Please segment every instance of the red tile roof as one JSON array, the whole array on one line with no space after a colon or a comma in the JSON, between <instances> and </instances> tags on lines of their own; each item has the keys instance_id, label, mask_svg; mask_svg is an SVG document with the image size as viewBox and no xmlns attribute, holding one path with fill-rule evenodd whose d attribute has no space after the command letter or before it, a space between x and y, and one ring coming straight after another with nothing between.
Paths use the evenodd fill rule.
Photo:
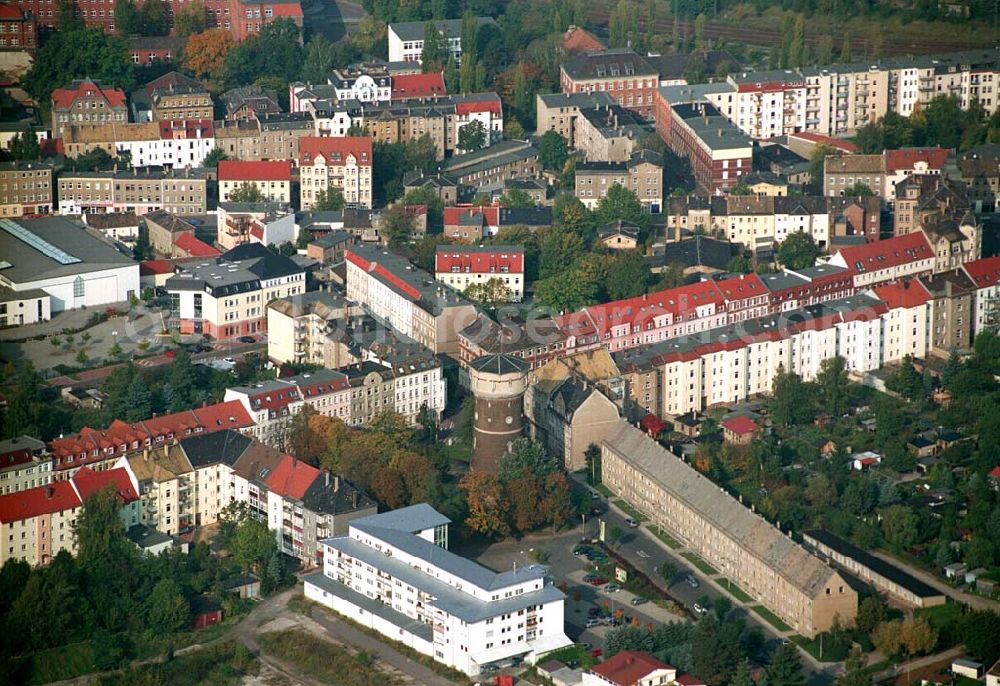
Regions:
<instances>
[{"instance_id":1,"label":"red tile roof","mask_svg":"<svg viewBox=\"0 0 1000 686\"><path fill-rule=\"evenodd\" d=\"M564 34L562 39L563 47L566 52L582 52L607 50L606 46L595 36L584 29L572 25Z\"/></svg>"},{"instance_id":2,"label":"red tile roof","mask_svg":"<svg viewBox=\"0 0 1000 686\"><path fill-rule=\"evenodd\" d=\"M479 207L467 206L456 206L452 207L444 207L443 222L445 226L460 225L463 218L470 218L478 215L482 215L486 226L499 227L499 212L500 208L497 206Z\"/></svg>"},{"instance_id":3,"label":"red tile roof","mask_svg":"<svg viewBox=\"0 0 1000 686\"><path fill-rule=\"evenodd\" d=\"M191 233L182 233L174 240L174 245L195 257L212 257L220 255L220 251L197 238Z\"/></svg>"},{"instance_id":4,"label":"red tile roof","mask_svg":"<svg viewBox=\"0 0 1000 686\"><path fill-rule=\"evenodd\" d=\"M56 481L49 485L33 488L18 492L0 496L0 522L6 523L34 518L41 515L50 514L81 506L81 501L71 482L67 481Z\"/></svg>"},{"instance_id":5,"label":"red tile roof","mask_svg":"<svg viewBox=\"0 0 1000 686\"><path fill-rule=\"evenodd\" d=\"M301 499L310 486L321 473L318 469L294 458L286 455L276 469L269 474L265 480L268 489L276 494L296 499Z\"/></svg>"},{"instance_id":6,"label":"red tile roof","mask_svg":"<svg viewBox=\"0 0 1000 686\"><path fill-rule=\"evenodd\" d=\"M441 246L435 256L435 273L452 273L453 268L457 268L457 273L483 274L496 273L499 278L504 273L515 274L521 274L524 270L524 248L516 246L492 246L487 249L480 249L456 246Z\"/></svg>"},{"instance_id":7,"label":"red tile roof","mask_svg":"<svg viewBox=\"0 0 1000 686\"><path fill-rule=\"evenodd\" d=\"M474 100L464 101L456 103L456 115L465 115L473 113L490 112L497 116L501 116L501 102L499 97L495 96L491 98L484 98L480 100Z\"/></svg>"},{"instance_id":8,"label":"red tile roof","mask_svg":"<svg viewBox=\"0 0 1000 686\"><path fill-rule=\"evenodd\" d=\"M674 670L673 667L656 659L645 653L636 651L622 651L591 668L591 672L600 676L605 680L617 686L633 686L651 673L658 670Z\"/></svg>"},{"instance_id":9,"label":"red tile roof","mask_svg":"<svg viewBox=\"0 0 1000 686\"><path fill-rule=\"evenodd\" d=\"M995 285L1000 281L1000 256L996 256L968 262L964 264L964 268L968 276L976 284L977 288L983 288Z\"/></svg>"},{"instance_id":10,"label":"red tile roof","mask_svg":"<svg viewBox=\"0 0 1000 686\"><path fill-rule=\"evenodd\" d=\"M705 682L689 674L679 674L675 679L675 683L681 686L707 686Z\"/></svg>"},{"instance_id":11,"label":"red tile roof","mask_svg":"<svg viewBox=\"0 0 1000 686\"><path fill-rule=\"evenodd\" d=\"M909 308L918 306L931 300L931 295L918 279L905 279L900 281L892 282L878 286L873 289L876 295L882 300L886 302L890 309Z\"/></svg>"},{"instance_id":12,"label":"red tile roof","mask_svg":"<svg viewBox=\"0 0 1000 686\"><path fill-rule=\"evenodd\" d=\"M149 447L162 445L167 441L203 432L245 428L254 425L253 420L240 402L233 400L191 410L174 413L131 424L117 419L102 432L85 426L79 433L53 440L49 444L49 449L58 462L53 466L57 470L68 470L92 463L121 456L131 452Z\"/></svg>"},{"instance_id":13,"label":"red tile roof","mask_svg":"<svg viewBox=\"0 0 1000 686\"><path fill-rule=\"evenodd\" d=\"M409 98L426 97L447 94L442 72L433 72L393 76L392 81L392 100L401 100Z\"/></svg>"},{"instance_id":14,"label":"red tile roof","mask_svg":"<svg viewBox=\"0 0 1000 686\"><path fill-rule=\"evenodd\" d=\"M995 466L989 473L989 476L997 478L1000 478L1000 465L997 465L999 466Z\"/></svg>"},{"instance_id":15,"label":"red tile roof","mask_svg":"<svg viewBox=\"0 0 1000 686\"><path fill-rule=\"evenodd\" d=\"M260 180L271 181L291 181L292 162L288 160L255 161L235 160L224 160L219 162L218 169L218 180L223 181L256 181Z\"/></svg>"},{"instance_id":16,"label":"red tile roof","mask_svg":"<svg viewBox=\"0 0 1000 686\"><path fill-rule=\"evenodd\" d=\"M169 260L157 259L149 259L140 262L140 275L144 276L156 274L168 274L174 272L174 266Z\"/></svg>"},{"instance_id":17,"label":"red tile roof","mask_svg":"<svg viewBox=\"0 0 1000 686\"><path fill-rule=\"evenodd\" d=\"M941 169L945 164L949 155L954 151L948 148L932 147L923 148L908 148L886 151L886 167L888 171L907 170L913 169L915 164L922 161L927 163L929 169Z\"/></svg>"},{"instance_id":18,"label":"red tile roof","mask_svg":"<svg viewBox=\"0 0 1000 686\"><path fill-rule=\"evenodd\" d=\"M309 136L300 138L299 143L300 153L299 162L300 166L311 166L317 157L322 156L328 166L341 166L347 163L348 157L352 156L358 166L372 166L372 139L368 137L324 137Z\"/></svg>"},{"instance_id":19,"label":"red tile roof","mask_svg":"<svg viewBox=\"0 0 1000 686\"><path fill-rule=\"evenodd\" d=\"M721 426L725 429L735 434L740 435L750 434L758 430L759 426L755 422L749 418L744 416L736 416L722 422Z\"/></svg>"},{"instance_id":20,"label":"red tile roof","mask_svg":"<svg viewBox=\"0 0 1000 686\"><path fill-rule=\"evenodd\" d=\"M846 268L857 274L889 268L933 257L934 253L923 232L918 231L887 239L841 249L838 254L843 257Z\"/></svg>"},{"instance_id":21,"label":"red tile roof","mask_svg":"<svg viewBox=\"0 0 1000 686\"><path fill-rule=\"evenodd\" d=\"M94 471L88 467L83 467L75 473L71 480L75 486L81 501L85 501L91 495L110 485L114 487L118 500L122 503L132 503L139 498L129 478L128 473L124 468L118 468L102 471Z\"/></svg>"},{"instance_id":22,"label":"red tile roof","mask_svg":"<svg viewBox=\"0 0 1000 686\"><path fill-rule=\"evenodd\" d=\"M105 87L91 80L74 81L71 88L57 89L52 92L52 106L53 110L67 109L71 107L77 98L89 95L101 95L112 108L126 108L126 97L123 90L113 87Z\"/></svg>"}]
</instances>

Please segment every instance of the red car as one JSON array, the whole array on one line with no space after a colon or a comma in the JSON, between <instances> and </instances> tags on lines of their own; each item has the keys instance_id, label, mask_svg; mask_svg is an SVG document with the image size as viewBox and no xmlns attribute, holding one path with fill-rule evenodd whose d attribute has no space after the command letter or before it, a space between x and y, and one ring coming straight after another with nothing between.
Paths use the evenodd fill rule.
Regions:
<instances>
[{"instance_id":1,"label":"red car","mask_svg":"<svg viewBox=\"0 0 1000 686\"><path fill-rule=\"evenodd\" d=\"M599 658L602 656L602 649L600 648L596 648L590 651L589 652L589 653L592 657Z\"/></svg>"},{"instance_id":2,"label":"red car","mask_svg":"<svg viewBox=\"0 0 1000 686\"><path fill-rule=\"evenodd\" d=\"M608 580L602 577L598 576L589 580L589 583L594 586L601 586L609 582Z\"/></svg>"}]
</instances>

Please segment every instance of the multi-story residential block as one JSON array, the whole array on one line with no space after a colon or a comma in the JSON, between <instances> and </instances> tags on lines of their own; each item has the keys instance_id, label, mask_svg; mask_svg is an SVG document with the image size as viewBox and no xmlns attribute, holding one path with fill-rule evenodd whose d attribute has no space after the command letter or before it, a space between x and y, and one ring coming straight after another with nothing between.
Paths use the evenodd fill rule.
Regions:
<instances>
[{"instance_id":1,"label":"multi-story residential block","mask_svg":"<svg viewBox=\"0 0 1000 686\"><path fill-rule=\"evenodd\" d=\"M651 119L654 111L653 96L659 84L659 73L644 59L629 48L617 48L608 50L578 53L567 58L561 66L560 77L561 91L570 93L606 91L615 99L618 105L634 111L644 117Z\"/></svg>"},{"instance_id":2,"label":"multi-story residential block","mask_svg":"<svg viewBox=\"0 0 1000 686\"><path fill-rule=\"evenodd\" d=\"M224 11L227 18L230 14L233 18L231 26L227 20L223 24L223 28L230 30L236 40L240 41L259 34L262 27L278 19L288 19L297 26L301 33L304 17L300 0L224 0Z\"/></svg>"},{"instance_id":3,"label":"multi-story residential block","mask_svg":"<svg viewBox=\"0 0 1000 686\"><path fill-rule=\"evenodd\" d=\"M429 73L415 73L395 74L391 75L391 99L395 102L420 98L431 98L447 95L443 72L431 72Z\"/></svg>"},{"instance_id":4,"label":"multi-story residential block","mask_svg":"<svg viewBox=\"0 0 1000 686\"><path fill-rule=\"evenodd\" d=\"M262 160L260 153L261 135L259 122L255 119L248 120L238 119L236 120L218 120L213 122L217 147L222 150L229 159L248 160Z\"/></svg>"},{"instance_id":5,"label":"multi-story residential block","mask_svg":"<svg viewBox=\"0 0 1000 686\"><path fill-rule=\"evenodd\" d=\"M147 232L147 239L151 248L156 253L170 258L177 257L176 248L178 239L183 235L187 234L193 237L195 232L195 226L177 216L164 210L158 210L145 214L145 221Z\"/></svg>"},{"instance_id":6,"label":"multi-story residential block","mask_svg":"<svg viewBox=\"0 0 1000 686\"><path fill-rule=\"evenodd\" d=\"M931 295L931 353L947 359L953 351L963 351L971 349L973 332L976 321L974 300L977 290L976 285L962 269L937 273L921 278L922 284Z\"/></svg>"},{"instance_id":7,"label":"multi-story residential block","mask_svg":"<svg viewBox=\"0 0 1000 686\"><path fill-rule=\"evenodd\" d=\"M248 243L232 249L213 260L187 264L168 280L165 286L171 301L170 323L184 333L208 334L220 340L266 331L266 305L274 299L305 292L305 273L303 268L289 258L274 253L260 243Z\"/></svg>"},{"instance_id":8,"label":"multi-story residential block","mask_svg":"<svg viewBox=\"0 0 1000 686\"><path fill-rule=\"evenodd\" d=\"M174 71L166 74L148 83L139 90L138 95L144 95L146 101L141 105L148 107L149 121L192 120L212 120L214 115L214 105L210 93L201 82ZM133 96L133 107L139 109L136 102L137 97ZM141 120L136 116L136 122Z\"/></svg>"},{"instance_id":9,"label":"multi-story residential block","mask_svg":"<svg viewBox=\"0 0 1000 686\"><path fill-rule=\"evenodd\" d=\"M35 15L13 4L5 4L0 7L0 50L33 51L37 45L37 27Z\"/></svg>"},{"instance_id":10,"label":"multi-story residential block","mask_svg":"<svg viewBox=\"0 0 1000 686\"><path fill-rule=\"evenodd\" d=\"M226 250L248 243L260 243L264 245L279 245L285 242L294 242L298 235L294 214L287 203L271 202L223 202L218 204L217 213L216 243Z\"/></svg>"},{"instance_id":11,"label":"multi-story residential block","mask_svg":"<svg viewBox=\"0 0 1000 686\"><path fill-rule=\"evenodd\" d=\"M966 185L969 199L973 209L978 213L996 211L997 199L1000 194L1000 145L992 143L987 143L967 150L960 155L957 163L962 181Z\"/></svg>"},{"instance_id":12,"label":"multi-story residential block","mask_svg":"<svg viewBox=\"0 0 1000 686\"><path fill-rule=\"evenodd\" d=\"M246 184L256 186L266 202L291 203L291 185L292 163L288 160L258 161L222 160L218 167L219 202L229 202L233 193Z\"/></svg>"},{"instance_id":13,"label":"multi-story residential block","mask_svg":"<svg viewBox=\"0 0 1000 686\"><path fill-rule=\"evenodd\" d=\"M76 156L101 149L113 156L127 157L135 168L149 167L181 168L200 167L205 158L216 146L213 122L209 119L114 124L76 124L68 126L63 136L63 146L67 155Z\"/></svg>"},{"instance_id":14,"label":"multi-story residential block","mask_svg":"<svg viewBox=\"0 0 1000 686\"><path fill-rule=\"evenodd\" d=\"M204 214L207 208L207 180L202 169L164 172L135 171L131 172L71 172L62 174L57 181L60 214L76 214L110 212L133 212L140 216L152 211L163 210L186 216Z\"/></svg>"},{"instance_id":15,"label":"multi-story residential block","mask_svg":"<svg viewBox=\"0 0 1000 686\"><path fill-rule=\"evenodd\" d=\"M577 164L575 179L575 195L590 209L595 209L611 187L618 185L635 193L644 208L653 213L660 213L663 207L663 177L664 167L662 155L649 149L631 153L627 161L621 162L581 162Z\"/></svg>"},{"instance_id":16,"label":"multi-story residential block","mask_svg":"<svg viewBox=\"0 0 1000 686\"><path fill-rule=\"evenodd\" d=\"M750 138L721 115L714 105L704 102L669 104L664 94L667 88L657 90L656 123L657 131L670 148L678 155L688 159L695 179L701 189L710 194L735 186L743 175L751 173L753 152Z\"/></svg>"},{"instance_id":17,"label":"multi-story residential block","mask_svg":"<svg viewBox=\"0 0 1000 686\"><path fill-rule=\"evenodd\" d=\"M55 89L52 93L51 104L53 127L56 136L61 138L68 126L74 124L95 123L128 122L128 110L125 93L121 89L90 80L75 80L66 88Z\"/></svg>"},{"instance_id":18,"label":"multi-story residential block","mask_svg":"<svg viewBox=\"0 0 1000 686\"><path fill-rule=\"evenodd\" d=\"M935 266L935 254L927 239L921 231L863 245L845 247L839 251L829 260L829 264L848 269L853 275L855 289L861 289L906 277L933 273Z\"/></svg>"},{"instance_id":19,"label":"multi-story residential block","mask_svg":"<svg viewBox=\"0 0 1000 686\"><path fill-rule=\"evenodd\" d=\"M323 566L324 553L322 542L331 537L347 535L351 520L377 515L377 505L375 501L347 481L286 455L276 467L263 478L267 488L267 524L276 535L279 551L297 558L307 565Z\"/></svg>"},{"instance_id":20,"label":"multi-story residential block","mask_svg":"<svg viewBox=\"0 0 1000 686\"><path fill-rule=\"evenodd\" d=\"M305 578L305 597L323 604L446 665L472 676L519 658L533 664L543 654L570 644L564 633L564 597L541 566L524 566L497 574L447 550L449 519L424 504L349 521L347 535L323 540L323 569Z\"/></svg>"},{"instance_id":21,"label":"multi-story residential block","mask_svg":"<svg viewBox=\"0 0 1000 686\"><path fill-rule=\"evenodd\" d=\"M610 430L617 426L620 416L619 408L602 390L584 380L572 376L558 380L547 380L539 379L529 385L525 394L524 409L531 437L546 446L549 454L562 462L566 471L576 471L587 467L585 452L590 445L600 445Z\"/></svg>"},{"instance_id":22,"label":"multi-story residential block","mask_svg":"<svg viewBox=\"0 0 1000 686\"><path fill-rule=\"evenodd\" d=\"M112 487L121 506L119 517L126 528L139 522L138 498L125 470L119 468L97 473L83 467L71 479L0 496L0 565L10 560L21 560L34 567L48 565L60 551L76 552L76 534L74 526L87 498L103 488Z\"/></svg>"},{"instance_id":23,"label":"multi-story residential block","mask_svg":"<svg viewBox=\"0 0 1000 686\"><path fill-rule=\"evenodd\" d=\"M824 193L829 196L845 196L845 189L855 188L860 185L866 187L872 194L884 198L886 193L886 159L884 154L853 154L849 155L829 155L824 160Z\"/></svg>"},{"instance_id":24,"label":"multi-story residential block","mask_svg":"<svg viewBox=\"0 0 1000 686\"><path fill-rule=\"evenodd\" d=\"M496 235L500 228L507 226L522 225L534 230L549 227L553 223L551 207L516 208L506 208L495 204L491 206L472 206L463 204L455 207L445 207L443 215L444 235L454 241L462 243L478 243L484 238Z\"/></svg>"},{"instance_id":25,"label":"multi-story residential block","mask_svg":"<svg viewBox=\"0 0 1000 686\"><path fill-rule=\"evenodd\" d=\"M243 120L258 119L265 116L280 114L282 111L277 102L277 96L275 92L255 84L232 89L223 93L220 97L226 112L225 120Z\"/></svg>"},{"instance_id":26,"label":"multi-story residential block","mask_svg":"<svg viewBox=\"0 0 1000 686\"><path fill-rule=\"evenodd\" d=\"M430 275L416 268L406 260L390 252L371 246L355 245L346 251L346 269L347 297L364 306L375 316L388 322L392 328L437 353L456 353L458 349L458 333L476 318L475 306L447 286L435 282Z\"/></svg>"},{"instance_id":27,"label":"multi-story residential block","mask_svg":"<svg viewBox=\"0 0 1000 686\"><path fill-rule=\"evenodd\" d=\"M722 114L748 135L763 138L809 132L830 136L848 136L866 124L878 121L889 112L909 117L917 107L925 106L935 97L945 94L956 96L962 108L978 105L992 113L999 107L1000 71L996 48L958 53L919 56L909 60L886 59L881 61L781 71L743 72L730 75L726 81L712 84L667 86L669 103L691 102L695 99L714 103Z\"/></svg>"},{"instance_id":28,"label":"multi-story residential block","mask_svg":"<svg viewBox=\"0 0 1000 686\"><path fill-rule=\"evenodd\" d=\"M235 386L227 389L223 401L237 401L253 419L253 426L247 431L253 438L280 450L285 451L293 417L305 406L298 385L286 379L272 379L250 386Z\"/></svg>"},{"instance_id":29,"label":"multi-story residential block","mask_svg":"<svg viewBox=\"0 0 1000 686\"><path fill-rule=\"evenodd\" d=\"M652 519L653 523L677 538L802 635L813 636L841 622L852 622L857 612L857 593L842 576L757 514L753 513L682 460L677 458L640 430L624 422L610 432L602 445L602 480L609 489Z\"/></svg>"},{"instance_id":30,"label":"multi-story residential block","mask_svg":"<svg viewBox=\"0 0 1000 686\"><path fill-rule=\"evenodd\" d=\"M49 453L44 442L29 436L20 436L0 441L0 496L50 484L52 480L53 457Z\"/></svg>"},{"instance_id":31,"label":"multi-story residential block","mask_svg":"<svg viewBox=\"0 0 1000 686\"><path fill-rule=\"evenodd\" d=\"M568 92L536 95L536 130L540 136L551 129L562 136L572 148L576 146L576 138L577 122L582 113L591 110L601 110L618 104L608 91L598 90L599 91Z\"/></svg>"},{"instance_id":32,"label":"multi-story residential block","mask_svg":"<svg viewBox=\"0 0 1000 686\"><path fill-rule=\"evenodd\" d=\"M318 364L327 368L338 368L347 363L338 359L330 360L325 342L326 334L357 313L357 308L342 296L326 291L313 291L271 301L267 306L268 332L268 359L277 364L300 363Z\"/></svg>"},{"instance_id":33,"label":"multi-story residential block","mask_svg":"<svg viewBox=\"0 0 1000 686\"><path fill-rule=\"evenodd\" d=\"M946 163L955 150L938 147L926 147L922 148L906 148L884 151L885 161L885 191L883 195L890 203L896 199L896 191L899 184L908 178L929 176L934 177L940 177L944 174Z\"/></svg>"},{"instance_id":34,"label":"multi-story residential block","mask_svg":"<svg viewBox=\"0 0 1000 686\"><path fill-rule=\"evenodd\" d=\"M299 142L301 138L313 135L315 126L313 118L306 113L292 113L290 114L274 114L258 117L260 129L259 150L259 158L265 160L297 160L299 156Z\"/></svg>"},{"instance_id":35,"label":"multi-story residential block","mask_svg":"<svg viewBox=\"0 0 1000 686\"><path fill-rule=\"evenodd\" d=\"M982 331L991 331L996 334L1000 329L1000 255L965 263L962 268L974 284L976 289L974 300L973 333L973 339Z\"/></svg>"},{"instance_id":36,"label":"multi-story residential block","mask_svg":"<svg viewBox=\"0 0 1000 686\"><path fill-rule=\"evenodd\" d=\"M103 430L86 428L77 433L49 441L49 450L53 457L53 472L55 480L65 480L85 465L99 471L107 468L120 458L141 455L147 450L160 450L184 438L227 429L247 432L253 425L253 419L239 402L223 402L185 411L160 416L133 423L117 420Z\"/></svg>"},{"instance_id":37,"label":"multi-story residential block","mask_svg":"<svg viewBox=\"0 0 1000 686\"><path fill-rule=\"evenodd\" d=\"M23 215L48 214L53 211L53 169L51 165L39 162L30 162L15 161L0 163L0 217L18 217Z\"/></svg>"},{"instance_id":38,"label":"multi-story residential block","mask_svg":"<svg viewBox=\"0 0 1000 686\"><path fill-rule=\"evenodd\" d=\"M427 22L415 21L417 22L389 23L388 28L388 62L410 62L421 63ZM436 20L432 22L439 35L439 39L446 44L448 52L460 63L462 54L461 35L462 19ZM477 29L487 24L495 24L491 17L476 17Z\"/></svg>"},{"instance_id":39,"label":"multi-story residential block","mask_svg":"<svg viewBox=\"0 0 1000 686\"><path fill-rule=\"evenodd\" d=\"M531 370L536 369L566 354L567 336L552 319L543 318L531 320L522 324L506 323L503 327L483 314L479 314L476 319L459 333L459 358L460 364L459 383L468 389L469 383L468 369L471 362L485 355L504 354L525 360Z\"/></svg>"},{"instance_id":40,"label":"multi-story residential block","mask_svg":"<svg viewBox=\"0 0 1000 686\"><path fill-rule=\"evenodd\" d=\"M392 78L385 67L366 68L368 65L356 65L350 68L334 69L328 80L329 85L334 88L336 97L339 101L355 100L362 102L389 102L392 98Z\"/></svg>"},{"instance_id":41,"label":"multi-story residential block","mask_svg":"<svg viewBox=\"0 0 1000 686\"><path fill-rule=\"evenodd\" d=\"M344 254L347 248L357 242L356 237L349 232L341 229L332 229L319 237L312 240L307 244L306 252L307 256L326 266L341 264L344 260ZM310 220L322 219L321 213L314 213ZM309 229L300 223L300 231ZM314 222L311 226L318 226Z\"/></svg>"},{"instance_id":42,"label":"multi-story residential block","mask_svg":"<svg viewBox=\"0 0 1000 686\"><path fill-rule=\"evenodd\" d=\"M435 279L458 291L463 291L471 285L482 285L494 280L501 282L508 290L510 294L509 300L518 302L523 298L524 288L524 248L517 246L465 246L450 245L438 246L435 257Z\"/></svg>"},{"instance_id":43,"label":"multi-story residential block","mask_svg":"<svg viewBox=\"0 0 1000 686\"><path fill-rule=\"evenodd\" d=\"M299 168L301 180L301 206L303 210L312 209L319 196L330 189L340 189L346 204L353 207L371 208L373 199L372 190L372 139L368 137L327 138L310 136L300 140Z\"/></svg>"},{"instance_id":44,"label":"multi-story residential block","mask_svg":"<svg viewBox=\"0 0 1000 686\"><path fill-rule=\"evenodd\" d=\"M93 307L128 301L139 294L139 264L120 253L111 242L88 232L65 218L51 216L32 219L18 219L0 218L0 253L5 264L0 273L0 316L6 325L20 326L50 319L52 314L81 307Z\"/></svg>"},{"instance_id":45,"label":"multi-story residential block","mask_svg":"<svg viewBox=\"0 0 1000 686\"><path fill-rule=\"evenodd\" d=\"M627 162L633 154L633 150L641 137L653 129L644 118L619 105L615 104L606 108L594 109L583 109L575 120L574 145L589 161Z\"/></svg>"}]
</instances>

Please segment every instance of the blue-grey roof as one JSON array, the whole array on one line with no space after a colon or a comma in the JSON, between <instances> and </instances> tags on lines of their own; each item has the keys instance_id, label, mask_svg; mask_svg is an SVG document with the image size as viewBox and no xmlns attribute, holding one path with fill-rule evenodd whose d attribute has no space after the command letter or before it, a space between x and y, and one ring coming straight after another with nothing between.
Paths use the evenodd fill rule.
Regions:
<instances>
[{"instance_id":1,"label":"blue-grey roof","mask_svg":"<svg viewBox=\"0 0 1000 686\"><path fill-rule=\"evenodd\" d=\"M451 520L426 503L420 503L387 512L356 519L351 521L351 526L357 527L361 525L394 530L412 534L421 531L438 526L450 524Z\"/></svg>"},{"instance_id":2,"label":"blue-grey roof","mask_svg":"<svg viewBox=\"0 0 1000 686\"><path fill-rule=\"evenodd\" d=\"M445 583L394 557L390 557L352 538L340 537L323 540L324 544L364 563L380 570L403 582L428 594L433 598L432 605L469 623L512 612L529 606L556 601L565 597L554 585L546 584L539 590L493 601L485 601ZM482 588L495 589L545 576L546 568L535 565L501 573L496 573L416 536L398 531L366 526L365 532ZM358 520L353 520L349 526L356 527Z\"/></svg>"},{"instance_id":3,"label":"blue-grey roof","mask_svg":"<svg viewBox=\"0 0 1000 686\"><path fill-rule=\"evenodd\" d=\"M371 613L401 629L419 637L428 642L433 641L433 630L432 626L410 617L393 609L389 606L377 600L358 593L332 578L326 576L320 571L303 577L304 583L311 584L326 592L341 598Z\"/></svg>"}]
</instances>

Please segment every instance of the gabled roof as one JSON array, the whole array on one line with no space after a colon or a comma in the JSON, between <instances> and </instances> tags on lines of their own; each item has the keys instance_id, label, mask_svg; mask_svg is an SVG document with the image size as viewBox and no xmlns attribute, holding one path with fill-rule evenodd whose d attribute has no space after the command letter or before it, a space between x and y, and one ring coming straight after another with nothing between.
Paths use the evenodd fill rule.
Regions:
<instances>
[{"instance_id":1,"label":"gabled roof","mask_svg":"<svg viewBox=\"0 0 1000 686\"><path fill-rule=\"evenodd\" d=\"M978 289L997 285L1000 281L1000 256L995 256L964 263L963 268L966 273L972 280Z\"/></svg>"},{"instance_id":2,"label":"gabled roof","mask_svg":"<svg viewBox=\"0 0 1000 686\"><path fill-rule=\"evenodd\" d=\"M846 268L857 274L889 268L933 257L934 253L923 232L919 231L861 245L843 248L837 255L843 261Z\"/></svg>"},{"instance_id":3,"label":"gabled roof","mask_svg":"<svg viewBox=\"0 0 1000 686\"><path fill-rule=\"evenodd\" d=\"M570 53L593 51L601 51L606 49L606 45L591 33L584 29L576 26L570 26L568 30L564 33L562 40L562 45L565 52Z\"/></svg>"},{"instance_id":4,"label":"gabled roof","mask_svg":"<svg viewBox=\"0 0 1000 686\"><path fill-rule=\"evenodd\" d=\"M55 481L51 484L0 496L0 522L7 523L18 521L79 507L82 503L71 481Z\"/></svg>"},{"instance_id":5,"label":"gabled roof","mask_svg":"<svg viewBox=\"0 0 1000 686\"><path fill-rule=\"evenodd\" d=\"M372 139L368 137L326 137L308 136L300 139L299 144L299 166L313 165L317 157L322 156L327 166L341 166L347 163L348 157L353 157L355 162L359 166L372 166Z\"/></svg>"},{"instance_id":6,"label":"gabled roof","mask_svg":"<svg viewBox=\"0 0 1000 686\"><path fill-rule=\"evenodd\" d=\"M731 432L737 435L745 435L750 434L758 430L759 426L751 418L744 416L736 416L721 422L722 428Z\"/></svg>"},{"instance_id":7,"label":"gabled roof","mask_svg":"<svg viewBox=\"0 0 1000 686\"><path fill-rule=\"evenodd\" d=\"M220 251L197 238L194 234L185 232L178 235L173 244L193 257L215 257L220 255Z\"/></svg>"},{"instance_id":8,"label":"gabled roof","mask_svg":"<svg viewBox=\"0 0 1000 686\"><path fill-rule=\"evenodd\" d=\"M253 442L253 439L233 430L225 430L190 437L181 440L180 445L191 465L196 469L214 464L222 463L233 466Z\"/></svg>"},{"instance_id":9,"label":"gabled roof","mask_svg":"<svg viewBox=\"0 0 1000 686\"><path fill-rule=\"evenodd\" d=\"M906 148L894 150L887 150L885 154L887 171L908 170L913 169L918 162L926 162L930 170L943 168L949 155L954 151L950 149L938 147L927 147L923 148Z\"/></svg>"},{"instance_id":10,"label":"gabled roof","mask_svg":"<svg viewBox=\"0 0 1000 686\"><path fill-rule=\"evenodd\" d=\"M591 673L599 675L602 679L616 686L634 686L653 672L661 670L674 670L675 668L654 658L646 653L642 652L626 650L618 653L591 668Z\"/></svg>"},{"instance_id":11,"label":"gabled roof","mask_svg":"<svg viewBox=\"0 0 1000 686\"><path fill-rule=\"evenodd\" d=\"M88 467L83 467L74 474L72 481L76 488L82 502L93 494L109 486L113 487L119 502L124 503L132 502L138 499L127 472L124 468L116 468L98 472L92 470Z\"/></svg>"},{"instance_id":12,"label":"gabled roof","mask_svg":"<svg viewBox=\"0 0 1000 686\"><path fill-rule=\"evenodd\" d=\"M260 180L277 181L291 181L292 164L291 160L273 160L257 161L235 160L221 160L218 166L218 180L223 181L256 181Z\"/></svg>"},{"instance_id":13,"label":"gabled roof","mask_svg":"<svg viewBox=\"0 0 1000 686\"><path fill-rule=\"evenodd\" d=\"M442 72L413 74L400 75L392 77L392 100L398 100L443 95L447 92Z\"/></svg>"},{"instance_id":14,"label":"gabled roof","mask_svg":"<svg viewBox=\"0 0 1000 686\"><path fill-rule=\"evenodd\" d=\"M904 279L878 286L873 289L876 295L882 300L886 302L891 309L915 307L931 301L931 295L924 286L919 279Z\"/></svg>"},{"instance_id":15,"label":"gabled roof","mask_svg":"<svg viewBox=\"0 0 1000 686\"><path fill-rule=\"evenodd\" d=\"M562 69L569 78L576 80L607 79L631 79L637 76L658 76L657 71L642 57L629 48L615 48L615 49L591 51L571 56L563 63Z\"/></svg>"},{"instance_id":16,"label":"gabled roof","mask_svg":"<svg viewBox=\"0 0 1000 686\"><path fill-rule=\"evenodd\" d=\"M105 85L100 82L89 79L74 80L67 88L55 89L52 93L52 109L57 111L69 109L78 98L92 96L99 96L104 98L111 108L118 109L126 107L126 96L123 90L119 88Z\"/></svg>"},{"instance_id":17,"label":"gabled roof","mask_svg":"<svg viewBox=\"0 0 1000 686\"><path fill-rule=\"evenodd\" d=\"M301 500L321 472L316 468L291 456L285 455L277 467L264 480L269 490L279 495L289 497L296 500Z\"/></svg>"}]
</instances>

